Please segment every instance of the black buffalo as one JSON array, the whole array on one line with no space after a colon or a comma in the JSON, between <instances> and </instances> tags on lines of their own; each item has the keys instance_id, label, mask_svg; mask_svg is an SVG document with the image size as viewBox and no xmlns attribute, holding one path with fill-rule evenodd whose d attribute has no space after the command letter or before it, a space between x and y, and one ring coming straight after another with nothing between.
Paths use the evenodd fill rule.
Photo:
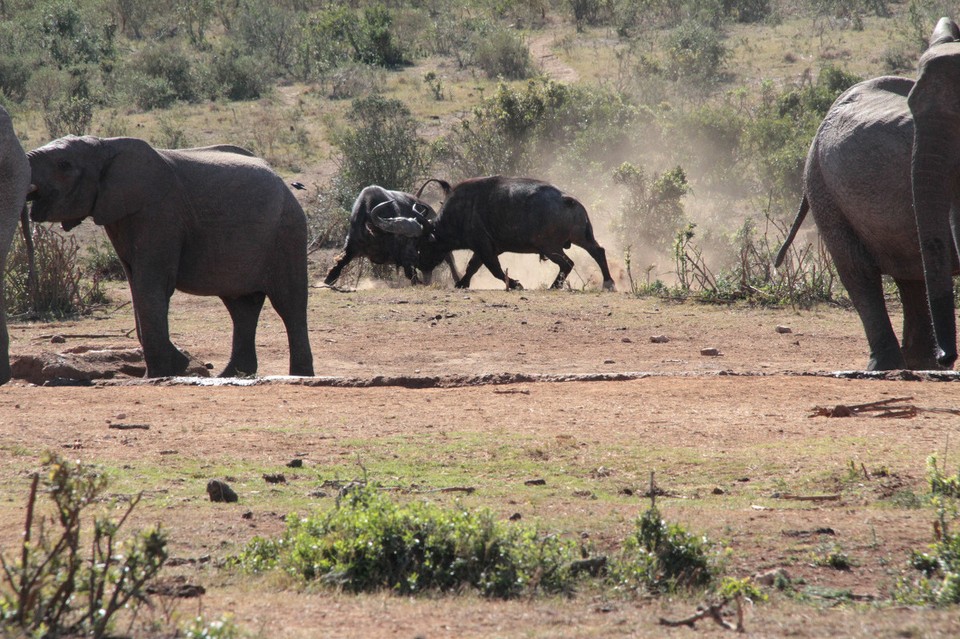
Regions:
<instances>
[{"instance_id":1,"label":"black buffalo","mask_svg":"<svg viewBox=\"0 0 960 639\"><path fill-rule=\"evenodd\" d=\"M353 258L365 257L375 264L392 264L403 269L405 276L415 283L419 281L415 268L418 258L418 242L420 237L429 232L437 215L434 209L414 195L400 191L389 190L373 184L363 189L354 203L343 251L325 278L325 283L330 286L337 280L342 271ZM459 278L450 255L441 257L434 266L424 271L424 280L429 281L433 268L446 258L455 281Z\"/></svg>"},{"instance_id":2,"label":"black buffalo","mask_svg":"<svg viewBox=\"0 0 960 639\"><path fill-rule=\"evenodd\" d=\"M533 179L493 176L466 180L454 186L443 180L431 179L424 183L417 195L431 182L436 182L444 191L446 198L435 221L424 227L419 244L418 266L422 270L434 269L452 250L469 249L474 251L462 278L456 281L457 288L468 288L472 277L482 265L510 288L523 288L518 281L507 277L500 265L498 255L505 252L537 254L556 263L561 268L550 288L560 288L573 267L573 262L562 250L575 244L587 251L600 267L604 290L615 290L615 285L608 268L604 250L596 241L587 212L580 202L549 183Z\"/></svg>"}]
</instances>

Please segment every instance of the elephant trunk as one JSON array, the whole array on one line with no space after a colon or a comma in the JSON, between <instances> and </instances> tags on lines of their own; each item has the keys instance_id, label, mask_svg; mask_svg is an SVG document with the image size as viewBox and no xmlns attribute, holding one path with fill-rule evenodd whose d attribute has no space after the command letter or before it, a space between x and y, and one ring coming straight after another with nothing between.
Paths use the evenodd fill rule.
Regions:
<instances>
[{"instance_id":1,"label":"elephant trunk","mask_svg":"<svg viewBox=\"0 0 960 639\"><path fill-rule=\"evenodd\" d=\"M925 279L934 332L939 349L938 362L949 369L957 359L956 325L952 276L954 242L951 231L951 212L954 157L952 139L940 123L929 123L922 127L918 124L915 136L912 169L913 198Z\"/></svg>"}]
</instances>

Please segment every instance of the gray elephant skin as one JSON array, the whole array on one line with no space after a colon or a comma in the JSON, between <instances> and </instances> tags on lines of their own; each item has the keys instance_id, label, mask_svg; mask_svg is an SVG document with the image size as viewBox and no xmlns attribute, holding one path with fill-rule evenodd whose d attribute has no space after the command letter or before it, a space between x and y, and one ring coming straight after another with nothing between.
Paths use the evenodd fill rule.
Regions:
<instances>
[{"instance_id":1,"label":"gray elephant skin","mask_svg":"<svg viewBox=\"0 0 960 639\"><path fill-rule=\"evenodd\" d=\"M88 217L103 226L122 263L130 286L139 337L149 377L180 375L186 369L189 359L170 342L168 322L169 301L175 289L191 294L220 296L233 321L232 352L222 376L256 374L255 334L264 299L268 297L285 324L290 351L289 373L301 376L313 376L313 364L307 326L307 230L304 212L282 179L263 162L242 148L226 145L180 150L156 149L136 138L107 138L67 136L27 153L32 173L31 216L37 222L60 222L67 231Z\"/></svg>"},{"instance_id":2,"label":"gray elephant skin","mask_svg":"<svg viewBox=\"0 0 960 639\"><path fill-rule=\"evenodd\" d=\"M9 382L11 375L9 356L9 334L7 330L4 293L5 271L7 257L30 184L30 168L26 156L13 128L8 112L0 106L0 385Z\"/></svg>"},{"instance_id":3,"label":"gray elephant skin","mask_svg":"<svg viewBox=\"0 0 960 639\"><path fill-rule=\"evenodd\" d=\"M804 196L797 218L777 259L778 267L809 208L862 323L870 350L867 370L934 369L951 365L956 358L951 275L959 269L947 213L952 205L960 204L949 188L960 175L956 160L951 160L948 179L947 163L937 163L946 208L931 214L931 204L918 204L914 215L914 197L918 183L915 147L925 146L918 141L926 124L921 106L921 90L930 82L939 88L925 91L929 102L953 101L942 107L939 118L949 105L956 111L960 93L960 45L952 44L947 53L953 58L937 57L936 52L947 45L937 42L947 32L956 40L959 34L953 21L943 19L934 31L930 48L921 61L919 80L887 76L859 83L842 94L831 107L811 144L804 171ZM881 275L890 275L896 283L903 306L903 343L897 341L884 300ZM949 124L940 119L940 139L951 129L960 137L960 111ZM960 148L959 140L948 144L955 159ZM929 239L921 242L925 227L934 227ZM937 314L944 329L934 336Z\"/></svg>"}]
</instances>

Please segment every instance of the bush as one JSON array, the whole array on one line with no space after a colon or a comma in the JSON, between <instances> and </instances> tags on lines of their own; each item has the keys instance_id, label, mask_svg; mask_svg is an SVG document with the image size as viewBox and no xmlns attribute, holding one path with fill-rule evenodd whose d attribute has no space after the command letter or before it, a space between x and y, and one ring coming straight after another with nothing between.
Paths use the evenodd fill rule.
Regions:
<instances>
[{"instance_id":1,"label":"bush","mask_svg":"<svg viewBox=\"0 0 960 639\"><path fill-rule=\"evenodd\" d=\"M260 98L269 88L269 74L264 63L260 60L250 55L243 54L233 49L225 49L216 54L210 64L207 91L211 99L223 96L230 100L251 100Z\"/></svg>"},{"instance_id":2,"label":"bush","mask_svg":"<svg viewBox=\"0 0 960 639\"><path fill-rule=\"evenodd\" d=\"M635 532L625 540L622 554L615 570L614 578L622 587L643 589L653 594L668 593L710 586L720 571L716 558L711 556L711 545L707 537L699 537L691 534L678 524L668 524L654 506L637 518Z\"/></svg>"},{"instance_id":3,"label":"bush","mask_svg":"<svg viewBox=\"0 0 960 639\"><path fill-rule=\"evenodd\" d=\"M104 301L105 296L98 280L85 283L78 259L79 247L74 236L64 236L48 225L34 224L32 237L35 250L36 284L31 283L27 253L24 240L20 234L15 237L6 268L6 306L8 314L28 316L34 319L58 319L90 311L91 305Z\"/></svg>"},{"instance_id":4,"label":"bush","mask_svg":"<svg viewBox=\"0 0 960 639\"><path fill-rule=\"evenodd\" d=\"M236 20L238 33L247 53L255 57L268 60L278 70L284 72L291 70L293 66L301 32L296 15L290 10L267 0L246 0Z\"/></svg>"},{"instance_id":5,"label":"bush","mask_svg":"<svg viewBox=\"0 0 960 639\"><path fill-rule=\"evenodd\" d=\"M544 171L556 162L565 161L571 165L571 171L582 175L584 165L596 161L605 165L614 162L626 145L626 129L644 118L644 112L625 102L621 96L603 90L571 86L539 78L514 89L501 82L495 94L475 108L471 118L462 120L456 128L436 144L437 158L445 164L454 179L502 173L517 175Z\"/></svg>"},{"instance_id":6,"label":"bush","mask_svg":"<svg viewBox=\"0 0 960 639\"><path fill-rule=\"evenodd\" d=\"M685 173L680 166L649 179L643 169L629 163L624 163L613 173L613 181L625 187L626 193L621 207L617 231L621 245L627 246L640 244L662 250L670 245L677 232L685 223L682 199L689 191Z\"/></svg>"},{"instance_id":7,"label":"bush","mask_svg":"<svg viewBox=\"0 0 960 639\"><path fill-rule=\"evenodd\" d=\"M476 49L475 56L475 63L491 78L501 77L510 80L524 79L533 75L533 66L529 51L522 39L514 31L506 29L499 29L481 39Z\"/></svg>"},{"instance_id":8,"label":"bush","mask_svg":"<svg viewBox=\"0 0 960 639\"><path fill-rule=\"evenodd\" d=\"M388 589L404 595L431 591L456 592L469 586L484 596L507 599L535 592L556 593L569 592L574 578L569 563L576 557L573 544L520 525L499 523L487 509L472 513L461 506L446 509L424 502L398 505L370 486L351 488L333 511L301 518L291 514L285 531L278 540L254 539L236 559L236 563L247 570L260 571L276 568L307 581L317 581L352 592Z\"/></svg>"},{"instance_id":9,"label":"bush","mask_svg":"<svg viewBox=\"0 0 960 639\"><path fill-rule=\"evenodd\" d=\"M668 72L676 80L686 79L694 81L714 82L719 80L729 51L718 34L717 29L692 21L688 21L681 24L670 36L667 44Z\"/></svg>"},{"instance_id":10,"label":"bush","mask_svg":"<svg viewBox=\"0 0 960 639\"><path fill-rule=\"evenodd\" d=\"M123 541L118 533L141 498L139 494L128 501L118 521L99 514L94 516L88 531L84 530L86 511L106 498L107 477L95 468L67 461L48 453L43 460L45 470L40 491L41 476L34 473L27 505L23 539L15 558L0 554L0 619L4 632L18 628L31 636L44 637L79 636L103 637L108 635L117 612L126 608L133 609L146 600L145 586L159 571L167 558L166 537L158 528L140 532ZM43 508L35 502L38 494L49 495L53 508L53 515L36 515ZM81 549L81 542L91 552L87 556Z\"/></svg>"},{"instance_id":11,"label":"bush","mask_svg":"<svg viewBox=\"0 0 960 639\"><path fill-rule=\"evenodd\" d=\"M418 121L401 101L376 96L353 101L346 118L353 127L334 133L333 142L338 152L335 159L339 168L335 181L342 207L349 208L359 191L370 184L377 184L389 189L410 190L416 180L422 176L428 163L426 144L418 134Z\"/></svg>"},{"instance_id":12,"label":"bush","mask_svg":"<svg viewBox=\"0 0 960 639\"><path fill-rule=\"evenodd\" d=\"M138 106L146 110L154 108L165 108L178 100L192 102L199 98L199 81L194 69L194 61L181 49L174 45L154 45L143 50L130 64L133 75L131 91Z\"/></svg>"},{"instance_id":13,"label":"bush","mask_svg":"<svg viewBox=\"0 0 960 639\"><path fill-rule=\"evenodd\" d=\"M111 242L105 239L101 239L86 247L86 271L94 281L126 281L126 275L121 262Z\"/></svg>"}]
</instances>

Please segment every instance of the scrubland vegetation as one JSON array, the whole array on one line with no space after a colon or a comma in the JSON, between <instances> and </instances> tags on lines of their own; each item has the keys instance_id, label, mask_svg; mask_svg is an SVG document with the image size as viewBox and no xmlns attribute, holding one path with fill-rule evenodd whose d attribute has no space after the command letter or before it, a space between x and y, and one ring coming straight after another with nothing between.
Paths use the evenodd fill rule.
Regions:
<instances>
[{"instance_id":1,"label":"scrubland vegetation","mask_svg":"<svg viewBox=\"0 0 960 639\"><path fill-rule=\"evenodd\" d=\"M12 0L0 5L0 100L12 113L26 149L67 133L142 137L163 148L226 142L248 146L284 173L310 185L304 202L310 216L314 249L338 247L351 201L365 184L411 190L430 175L452 180L493 173L536 176L557 183L586 203L614 260L624 264L634 292L802 305L844 298L823 252L801 240L786 268L776 272L769 263L799 202L799 182L806 148L833 98L859 79L889 73L911 73L935 19L951 9L930 0L785 3L774 0L683 1L569 0L362 2L267 2L263 0L28 2Z\"/></svg>"},{"instance_id":2,"label":"scrubland vegetation","mask_svg":"<svg viewBox=\"0 0 960 639\"><path fill-rule=\"evenodd\" d=\"M817 127L836 96L861 78L891 73L910 75L936 19L954 8L931 0L527 0L357 0L347 3L303 0L114 0L33 2L0 0L0 103L9 110L27 150L66 134L141 137L162 148L229 142L251 148L291 180L304 181L313 250L340 247L353 197L368 184L413 191L425 177L459 178L498 173L552 180L585 203L612 262L619 264L632 294L808 307L818 303L843 303L844 294L828 257L815 241L798 241L786 267L775 271L772 260L797 208L804 156ZM475 592L494 598L565 596L587 588L626 597L708 592L730 601L761 595L750 580L724 579L723 546L664 519L654 505L638 514L634 531L610 554L541 529L495 520L490 512L395 499L373 481L345 488L329 511L289 516L280 536L255 538L220 566L233 574L281 575L297 588L328 587L350 592L389 590L405 594ZM152 528L124 542L135 566L79 558L80 512L95 503L107 486L98 472L51 458L43 495L53 496L65 532L42 542L4 553L0 584L0 621L40 637L55 629L103 637L115 628L109 616L143 601L142 587L166 559L166 536ZM65 317L103 301L102 281L122 277L111 249L100 237L82 242L47 227L36 232L39 281L30 281L20 239L10 262L7 295L13 317ZM911 554L913 573L902 575L893 601L913 605L954 605L960 601L960 543L955 520L958 480L931 459L928 493L919 497L938 533L928 551ZM177 636L237 636L235 626L198 619ZM93 523L97 543L112 545L120 525L99 516ZM847 559L839 551L820 559L839 570ZM585 272L572 286L593 286Z\"/></svg>"}]
</instances>

